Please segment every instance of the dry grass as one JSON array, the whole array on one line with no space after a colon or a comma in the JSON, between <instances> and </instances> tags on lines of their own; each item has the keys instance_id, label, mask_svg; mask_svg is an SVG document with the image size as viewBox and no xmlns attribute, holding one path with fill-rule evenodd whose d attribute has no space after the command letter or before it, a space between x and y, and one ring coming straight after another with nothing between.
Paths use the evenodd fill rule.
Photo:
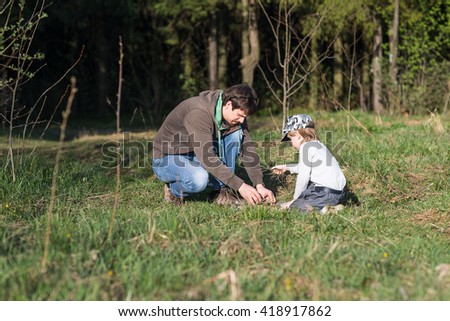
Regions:
<instances>
[{"instance_id":1,"label":"dry grass","mask_svg":"<svg viewBox=\"0 0 450 321\"><path fill-rule=\"evenodd\" d=\"M156 135L156 131L150 130L151 131L137 132L124 132L119 134L115 133L105 134L82 134L77 138L73 142L87 143L85 142L111 142L128 140L143 141L151 141L154 137Z\"/></svg>"},{"instance_id":2,"label":"dry grass","mask_svg":"<svg viewBox=\"0 0 450 321\"><path fill-rule=\"evenodd\" d=\"M446 234L450 239L450 213L446 212L442 212L438 210L434 209L430 209L416 214L413 217L413 221L420 225L425 227L432 226Z\"/></svg>"},{"instance_id":3,"label":"dry grass","mask_svg":"<svg viewBox=\"0 0 450 321\"><path fill-rule=\"evenodd\" d=\"M442 135L446 133L446 131L443 125L441 117L438 115L440 114L432 113L431 112L430 119L427 120L425 124L430 127L431 127L435 134L440 135Z\"/></svg>"}]
</instances>

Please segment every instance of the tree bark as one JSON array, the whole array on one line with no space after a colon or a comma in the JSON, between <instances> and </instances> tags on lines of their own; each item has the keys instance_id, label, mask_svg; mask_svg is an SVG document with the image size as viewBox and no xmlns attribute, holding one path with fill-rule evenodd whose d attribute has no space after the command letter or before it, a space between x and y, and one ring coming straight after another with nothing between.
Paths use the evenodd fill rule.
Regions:
<instances>
[{"instance_id":1,"label":"tree bark","mask_svg":"<svg viewBox=\"0 0 450 321\"><path fill-rule=\"evenodd\" d=\"M217 17L214 12L210 17L210 24L208 40L209 62L209 66L208 70L209 72L209 86L210 90L218 89L218 46Z\"/></svg>"},{"instance_id":2,"label":"tree bark","mask_svg":"<svg viewBox=\"0 0 450 321\"><path fill-rule=\"evenodd\" d=\"M227 84L228 60L229 49L228 44L228 39L227 35L228 33L225 28L225 24L224 20L228 17L223 13L219 12L218 21L218 63L218 88L224 88L228 87Z\"/></svg>"},{"instance_id":3,"label":"tree bark","mask_svg":"<svg viewBox=\"0 0 450 321\"><path fill-rule=\"evenodd\" d=\"M390 70L391 85L392 87L390 91L390 104L394 111L399 110L398 89L398 84L397 80L398 74L398 66L397 62L398 58L398 44L399 14L399 10L400 0L394 0L394 12L391 29L390 36Z\"/></svg>"},{"instance_id":4,"label":"tree bark","mask_svg":"<svg viewBox=\"0 0 450 321\"><path fill-rule=\"evenodd\" d=\"M359 69L359 73L356 80L359 91L358 96L359 94L359 103L361 110L367 112L368 110L367 103L370 102L370 89L370 62L367 56L362 57L361 65Z\"/></svg>"},{"instance_id":5,"label":"tree bark","mask_svg":"<svg viewBox=\"0 0 450 321\"><path fill-rule=\"evenodd\" d=\"M219 54L218 63L218 84L219 88L226 88L227 86L227 78L228 62L227 60L228 56L227 43L227 39L224 35L224 33L220 33L219 38L219 43L218 56Z\"/></svg>"},{"instance_id":6,"label":"tree bark","mask_svg":"<svg viewBox=\"0 0 450 321\"><path fill-rule=\"evenodd\" d=\"M333 89L334 97L337 101L341 102L343 97L343 45L342 37L339 35L336 40L333 44L334 51L333 70Z\"/></svg>"},{"instance_id":7,"label":"tree bark","mask_svg":"<svg viewBox=\"0 0 450 321\"><path fill-rule=\"evenodd\" d=\"M259 62L260 56L260 49L259 36L256 17L256 0L242 0L243 8L242 14L244 25L242 35L242 60L241 58L242 78L243 82L252 85L254 78L254 72Z\"/></svg>"},{"instance_id":8,"label":"tree bark","mask_svg":"<svg viewBox=\"0 0 450 321\"><path fill-rule=\"evenodd\" d=\"M382 53L382 27L381 22L378 17L374 17L375 30L374 34L373 43L372 71L373 73L372 87L373 95L372 93L373 102L373 109L376 114L382 114L385 112L385 108L382 102L382 69L381 65Z\"/></svg>"},{"instance_id":9,"label":"tree bark","mask_svg":"<svg viewBox=\"0 0 450 321\"><path fill-rule=\"evenodd\" d=\"M99 22L100 25L95 34L97 35L96 44L97 73L96 75L97 81L97 111L100 116L105 116L107 113L107 103L109 83L108 70L108 54L109 56L108 44L105 39L106 39L104 34L103 23Z\"/></svg>"},{"instance_id":10,"label":"tree bark","mask_svg":"<svg viewBox=\"0 0 450 321\"><path fill-rule=\"evenodd\" d=\"M310 78L310 87L309 104L309 108L313 110L317 108L318 97L319 75L319 71L316 69L311 73ZM313 35L311 41L311 65L315 67L318 63L318 57L317 53L318 49L318 40L316 35Z\"/></svg>"},{"instance_id":11,"label":"tree bark","mask_svg":"<svg viewBox=\"0 0 450 321\"><path fill-rule=\"evenodd\" d=\"M193 65L194 57L193 59L194 51L190 42L186 42L183 48L183 56L182 60L183 70L184 82L182 86L183 90L189 95L195 94L193 93L197 91L195 84L195 81L193 73L193 69L194 69Z\"/></svg>"}]
</instances>

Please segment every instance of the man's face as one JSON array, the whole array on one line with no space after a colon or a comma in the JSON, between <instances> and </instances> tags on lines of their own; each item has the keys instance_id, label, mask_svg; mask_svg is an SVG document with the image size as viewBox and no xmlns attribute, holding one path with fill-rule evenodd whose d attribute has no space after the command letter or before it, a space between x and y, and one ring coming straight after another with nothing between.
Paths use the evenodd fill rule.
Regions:
<instances>
[{"instance_id":1,"label":"man's face","mask_svg":"<svg viewBox=\"0 0 450 321\"><path fill-rule=\"evenodd\" d=\"M248 111L238 108L232 110L232 105L231 101L228 101L225 106L223 106L222 114L223 118L230 126L234 126L240 124L242 124L248 115Z\"/></svg>"}]
</instances>

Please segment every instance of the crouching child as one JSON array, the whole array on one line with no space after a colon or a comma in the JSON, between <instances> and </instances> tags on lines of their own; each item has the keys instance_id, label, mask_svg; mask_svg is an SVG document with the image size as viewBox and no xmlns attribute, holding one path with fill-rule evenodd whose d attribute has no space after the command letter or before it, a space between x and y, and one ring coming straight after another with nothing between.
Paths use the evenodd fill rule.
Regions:
<instances>
[{"instance_id":1,"label":"crouching child","mask_svg":"<svg viewBox=\"0 0 450 321\"><path fill-rule=\"evenodd\" d=\"M298 114L288 118L283 129L283 133L282 142L286 141L290 141L293 148L299 149L299 159L298 164L293 164L277 165L272 167L272 171L277 174L281 174L287 171L297 174L297 178L293 198L291 201L277 204L284 209L296 209L306 212L315 210L319 210L325 213L334 210L341 210L346 203L348 198L348 193L346 185L346 179L337 161L325 145L320 142L314 127L314 123L310 115Z\"/></svg>"}]
</instances>

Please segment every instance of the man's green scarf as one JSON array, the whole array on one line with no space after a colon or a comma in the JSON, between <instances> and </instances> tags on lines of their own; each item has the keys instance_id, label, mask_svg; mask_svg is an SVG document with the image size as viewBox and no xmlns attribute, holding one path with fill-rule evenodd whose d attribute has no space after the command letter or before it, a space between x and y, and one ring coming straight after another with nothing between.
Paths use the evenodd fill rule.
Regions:
<instances>
[{"instance_id":1,"label":"man's green scarf","mask_svg":"<svg viewBox=\"0 0 450 321\"><path fill-rule=\"evenodd\" d=\"M219 91L219 96L216 103L215 110L215 120L218 127L218 145L219 157L222 161L223 154L222 147L221 133L222 117L222 91Z\"/></svg>"},{"instance_id":2,"label":"man's green scarf","mask_svg":"<svg viewBox=\"0 0 450 321\"><path fill-rule=\"evenodd\" d=\"M223 91L219 91L219 96L216 102L215 108L215 112L214 114L216 123L218 127L218 144L219 158L224 162L223 156L223 152L222 135L221 130L228 129L222 127L223 117L222 111L223 108L222 103L223 105L222 95ZM240 129L242 128L240 124L236 126Z\"/></svg>"}]
</instances>

